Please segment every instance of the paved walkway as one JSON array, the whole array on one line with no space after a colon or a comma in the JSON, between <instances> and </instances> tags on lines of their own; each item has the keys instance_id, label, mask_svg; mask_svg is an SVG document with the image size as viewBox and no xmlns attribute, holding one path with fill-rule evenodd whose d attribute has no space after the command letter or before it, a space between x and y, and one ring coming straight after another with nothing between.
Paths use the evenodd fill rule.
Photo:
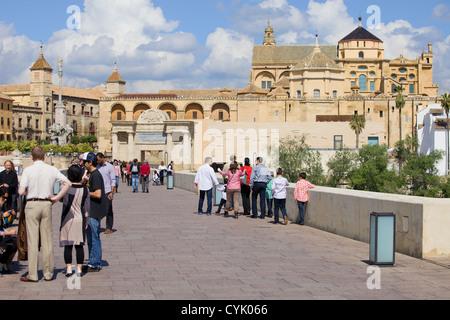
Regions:
<instances>
[{"instance_id":1,"label":"paved walkway","mask_svg":"<svg viewBox=\"0 0 450 320\"><path fill-rule=\"evenodd\" d=\"M115 215L115 232L109 235L102 234L104 269L98 273L89 273L81 278L80 289L70 289L62 272L64 268L63 250L57 246L61 204L54 205L54 233L56 272L55 281L47 282L42 279L37 283L23 283L18 280L27 270L27 262L13 262L17 272L0 278L0 293L3 299L107 299L230 300L336 299L450 299L450 271L448 263L444 261L443 266L396 253L396 266L380 268L379 282L372 280L377 273L368 273L369 248L367 244L297 224L273 225L270 219L252 219L242 215L238 220L221 216L200 216L193 213L197 205L196 194L177 189L173 190L152 186L149 194L131 193L131 187L121 185L114 201ZM367 283L372 284L380 284L380 289L369 289Z\"/></svg>"}]
</instances>

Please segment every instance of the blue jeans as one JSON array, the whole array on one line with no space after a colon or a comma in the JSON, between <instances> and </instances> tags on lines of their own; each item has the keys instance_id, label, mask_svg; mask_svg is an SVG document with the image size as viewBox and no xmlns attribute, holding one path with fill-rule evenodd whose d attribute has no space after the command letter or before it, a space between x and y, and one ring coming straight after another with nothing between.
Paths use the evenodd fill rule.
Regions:
<instances>
[{"instance_id":1,"label":"blue jeans","mask_svg":"<svg viewBox=\"0 0 450 320\"><path fill-rule=\"evenodd\" d=\"M257 204L257 198L259 193L260 198L260 202L261 218L265 218L265 201L266 203L265 194L267 184L263 182L255 182L252 188L252 213L254 217L258 217Z\"/></svg>"},{"instance_id":2,"label":"blue jeans","mask_svg":"<svg viewBox=\"0 0 450 320\"><path fill-rule=\"evenodd\" d=\"M132 185L133 189L137 191L138 190L139 182L139 174L132 174Z\"/></svg>"},{"instance_id":3,"label":"blue jeans","mask_svg":"<svg viewBox=\"0 0 450 320\"><path fill-rule=\"evenodd\" d=\"M277 223L279 223L279 209L281 210L283 218L286 216L287 216L286 209L285 210L286 199L278 199L274 198L274 221Z\"/></svg>"},{"instance_id":4,"label":"blue jeans","mask_svg":"<svg viewBox=\"0 0 450 320\"><path fill-rule=\"evenodd\" d=\"M206 214L211 214L212 208L212 189L209 190L200 190L200 194L198 206L198 214L202 214L203 212L203 204L205 196L206 193L207 199L207 209Z\"/></svg>"},{"instance_id":5,"label":"blue jeans","mask_svg":"<svg viewBox=\"0 0 450 320\"><path fill-rule=\"evenodd\" d=\"M102 254L102 249L100 237L100 219L97 219L89 217L88 220L88 226L86 230L86 236L88 244L89 258L89 266L96 268L102 268L101 262Z\"/></svg>"},{"instance_id":6,"label":"blue jeans","mask_svg":"<svg viewBox=\"0 0 450 320\"><path fill-rule=\"evenodd\" d=\"M297 203L299 211L299 222L300 224L304 224L304 207L306 206L306 202L303 202L297 201Z\"/></svg>"}]
</instances>

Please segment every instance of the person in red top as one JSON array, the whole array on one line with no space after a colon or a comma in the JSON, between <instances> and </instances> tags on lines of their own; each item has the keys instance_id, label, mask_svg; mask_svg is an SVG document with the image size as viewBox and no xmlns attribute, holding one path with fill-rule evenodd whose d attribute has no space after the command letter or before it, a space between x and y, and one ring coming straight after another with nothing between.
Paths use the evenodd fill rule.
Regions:
<instances>
[{"instance_id":1,"label":"person in red top","mask_svg":"<svg viewBox=\"0 0 450 320\"><path fill-rule=\"evenodd\" d=\"M296 185L294 193L295 200L298 206L299 212L299 223L300 225L304 225L304 209L308 200L309 200L308 190L312 188L315 188L315 185L306 180L306 173L302 172L299 176L299 180L296 184Z\"/></svg>"},{"instance_id":2,"label":"person in red top","mask_svg":"<svg viewBox=\"0 0 450 320\"><path fill-rule=\"evenodd\" d=\"M144 192L148 193L150 191L148 190L149 182L150 167L148 164L147 160L144 160L142 165L140 167L140 172L142 179L142 192Z\"/></svg>"},{"instance_id":3,"label":"person in red top","mask_svg":"<svg viewBox=\"0 0 450 320\"><path fill-rule=\"evenodd\" d=\"M241 188L241 193L243 204L244 211L243 215L251 215L250 194L251 190L249 186L252 169L249 158L245 158L244 161L244 166L239 167L241 171L245 171L247 176L245 181L242 181Z\"/></svg>"}]
</instances>

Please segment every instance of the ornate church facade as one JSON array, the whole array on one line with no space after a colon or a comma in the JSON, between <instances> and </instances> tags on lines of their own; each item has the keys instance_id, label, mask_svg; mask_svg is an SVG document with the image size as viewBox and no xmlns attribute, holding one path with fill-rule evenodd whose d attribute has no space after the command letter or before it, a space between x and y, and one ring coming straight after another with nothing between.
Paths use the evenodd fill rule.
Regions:
<instances>
[{"instance_id":1,"label":"ornate church facade","mask_svg":"<svg viewBox=\"0 0 450 320\"><path fill-rule=\"evenodd\" d=\"M390 147L408 134L416 134L416 114L438 100L438 85L433 82L433 57L432 44L416 59L408 59L402 56L392 60L385 59L382 41L360 25L335 45L320 45L317 35L315 44L309 46L277 45L274 29L268 24L262 45L254 46L248 86L242 89L162 90L154 94L126 94L126 83L116 67L104 85L92 89L62 88L62 99L66 107L67 121L77 135L95 134L98 138L99 150L110 157L123 160L146 159L153 163L174 160L177 168L193 169L202 164L204 156L213 156L217 162L227 162L230 154L238 154L240 158L264 154L271 158L276 152L276 145L284 138L305 136L307 144L316 149L332 150L344 147L355 148L355 135L348 123L353 114L364 115L367 124L360 137L360 144L386 144ZM13 99L12 140L28 139L49 140L49 129L55 121L54 109L58 100L58 87L52 84L52 68L45 59L41 48L40 56L30 69L30 83L22 85L1 85L0 92ZM403 86L406 103L400 115L395 106L395 86Z\"/></svg>"},{"instance_id":2,"label":"ornate church facade","mask_svg":"<svg viewBox=\"0 0 450 320\"><path fill-rule=\"evenodd\" d=\"M125 94L125 82L116 69L107 82L109 87L114 80L114 90L110 90L109 97L100 98L99 130L100 134L100 150L104 150L114 158L127 159L135 158L153 161L175 158L173 150L184 150L183 168L188 169L202 164L203 156L214 154L217 161L226 162L229 154L235 154L243 140L247 146L241 150L242 155L251 157L265 148L270 158L271 140L305 135L307 143L314 149L334 149L342 147L355 148L355 136L348 124L353 113L363 115L366 120L366 128L361 136L361 144L386 144L391 147L400 139L399 125L402 125L403 138L408 134L415 135L416 113L435 101L438 95L438 85L433 83L433 58L432 45L428 43L428 52L423 52L417 60L409 60L401 56L392 60L384 59L383 42L359 24L358 28L339 41L338 46L321 46L316 35L316 45L306 46L277 46L273 28L269 25L266 29L263 44L254 47L248 87L241 89L177 90L162 90L156 94ZM165 120L159 120L159 133L143 135L142 126L145 120L140 116L149 110L159 111L165 114ZM395 86L403 86L406 103L399 120L399 113L395 106ZM212 148L211 141L220 136L222 141ZM155 127L155 119L146 124Z\"/></svg>"}]
</instances>

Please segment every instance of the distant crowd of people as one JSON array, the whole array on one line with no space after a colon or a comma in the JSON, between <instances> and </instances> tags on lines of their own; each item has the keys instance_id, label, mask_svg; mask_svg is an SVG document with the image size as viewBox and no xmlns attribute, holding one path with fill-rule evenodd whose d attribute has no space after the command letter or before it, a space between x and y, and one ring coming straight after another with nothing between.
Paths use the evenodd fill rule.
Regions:
<instances>
[{"instance_id":1,"label":"distant crowd of people","mask_svg":"<svg viewBox=\"0 0 450 320\"><path fill-rule=\"evenodd\" d=\"M133 192L139 192L139 185L141 185L142 192L149 193L150 178L154 186L164 185L165 176L166 177L174 174L174 164L172 160L167 168L162 160L157 168L151 168L147 160L145 160L141 163L135 158L132 162L114 160L114 165L116 172L117 187L118 189L119 179L121 176L122 183L126 183L128 186L132 186Z\"/></svg>"},{"instance_id":2,"label":"distant crowd of people","mask_svg":"<svg viewBox=\"0 0 450 320\"><path fill-rule=\"evenodd\" d=\"M211 157L206 157L204 165L199 168L195 177L194 184L199 191L199 197L197 214L202 214L211 215L212 209L212 193L214 188L217 188L222 194L218 209L215 213L220 216L222 207L224 207L224 217L229 217L229 212L233 211L235 219L238 219L240 214L240 197L242 197L243 211L243 215L248 215L252 218L258 218L265 219L267 206L267 214L270 218L274 217L274 224L280 223L279 214L281 210L284 225L288 223L286 208L287 188L289 184L288 180L283 177L283 172L282 168L277 168L276 175L267 168L263 163L263 157L257 157L255 166L251 167L249 158L244 158L244 165L238 165L235 156L231 156L230 163L225 164L223 170L217 170L224 178L224 184L220 186L215 173L212 167L213 161ZM316 186L306 180L306 173L302 172L299 176L294 193L294 198L298 207L299 215L299 224L304 225L304 209L308 199L308 190ZM207 201L207 207L205 212L203 211L205 196ZM260 215L258 217L258 196L259 200Z\"/></svg>"}]
</instances>

